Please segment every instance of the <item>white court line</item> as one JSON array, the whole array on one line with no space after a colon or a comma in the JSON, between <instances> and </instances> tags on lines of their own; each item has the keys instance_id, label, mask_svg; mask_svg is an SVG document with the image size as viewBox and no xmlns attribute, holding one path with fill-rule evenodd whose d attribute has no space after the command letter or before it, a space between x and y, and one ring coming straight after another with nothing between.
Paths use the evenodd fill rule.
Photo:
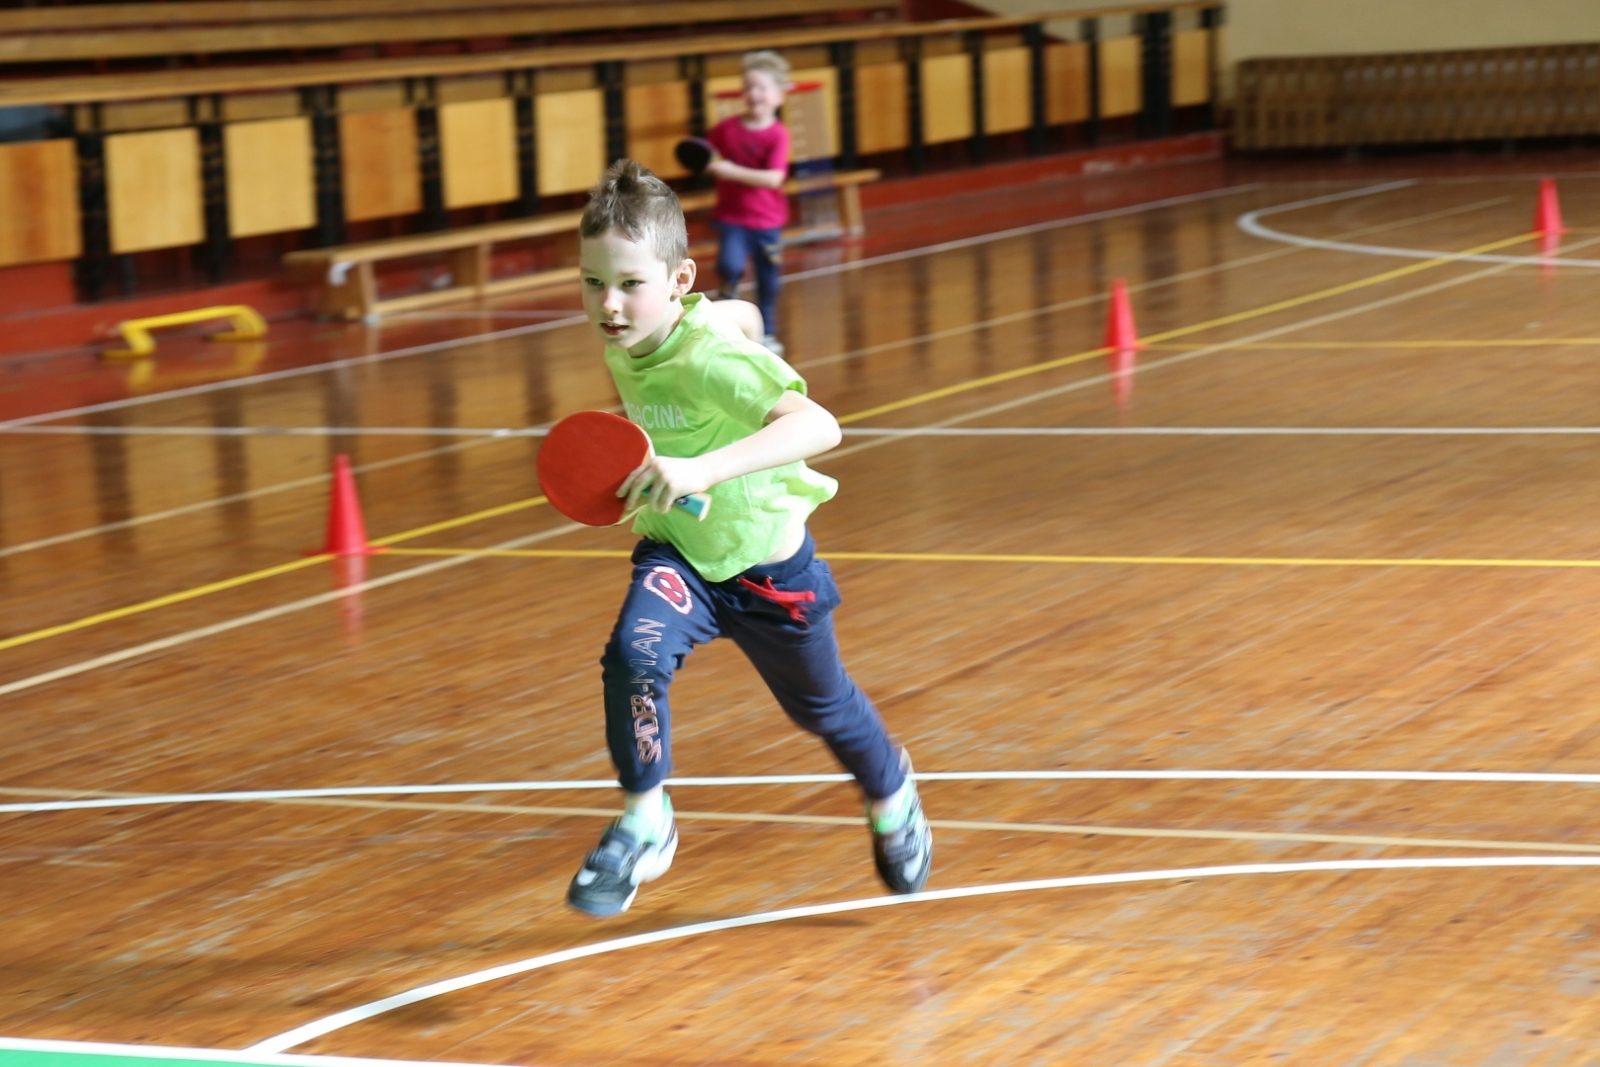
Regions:
<instances>
[{"instance_id":1,"label":"white court line","mask_svg":"<svg viewBox=\"0 0 1600 1067\"><path fill-rule=\"evenodd\" d=\"M281 435L317 436L334 435L539 436L548 428L480 427L200 427L27 426L15 427L0 423L0 433L25 434L49 434L221 436ZM958 336L1105 301L1105 293L1096 293L906 338L793 363L797 370L835 363L895 349ZM1281 249L1222 262L1129 286L1129 293L1147 292L1293 254L1296 249ZM1510 197L1498 197L1350 231L1344 236L1354 236L1412 226L1505 203ZM1411 183L1401 182L1370 188L1376 190L1398 188ZM1064 223L1054 222L1042 225L1053 228Z\"/></svg>"},{"instance_id":2,"label":"white court line","mask_svg":"<svg viewBox=\"0 0 1600 1067\"><path fill-rule=\"evenodd\" d=\"M994 437L1077 436L1466 436L1569 435L1600 435L1600 427L1056 427L959 427L932 426L903 428L844 428L842 432L848 436L891 437L904 436Z\"/></svg>"},{"instance_id":3,"label":"white court line","mask_svg":"<svg viewBox=\"0 0 1600 1067\"><path fill-rule=\"evenodd\" d=\"M0 549L0 557L50 546L90 536L200 511L215 506L328 480L327 474L311 478L205 501L113 523L91 527ZM1102 293L972 324L793 364L798 368L837 362L896 348L971 332L1044 313L1086 305L1105 299ZM1292 254L1298 249L1288 248L1258 254L1130 286L1130 292L1141 292ZM1343 236L1351 236L1400 228L1504 203L1510 198L1500 197L1349 231ZM33 427L32 433L111 432L118 428L106 427L83 431L70 427ZM1039 225L1052 227L1096 220L1101 215L1088 215ZM417 458L483 442L469 442L416 454ZM357 474L389 464L408 461L409 456L383 463L356 467ZM538 430L508 428L505 436L532 435ZM0 433L30 432L23 428L9 429L10 423L0 423ZM498 428L479 428L484 436L501 436ZM1260 187L1259 182L1218 192L1247 190ZM1147 206L1170 204L1171 200L1154 202ZM1134 209L1114 209L1125 215ZM461 430L463 434L479 431Z\"/></svg>"},{"instance_id":4,"label":"white court line","mask_svg":"<svg viewBox=\"0 0 1600 1067\"><path fill-rule=\"evenodd\" d=\"M431 574L482 557L457 555L346 587L179 633L0 685L0 697L182 645L205 638L375 589ZM492 547L499 549L523 546L586 528L579 524L569 523L546 531L514 539Z\"/></svg>"},{"instance_id":5,"label":"white court line","mask_svg":"<svg viewBox=\"0 0 1600 1067\"><path fill-rule=\"evenodd\" d=\"M923 334L793 363L795 369L806 369L933 341L943 340L1059 312L1104 302L1108 295L1102 292L1065 300ZM1140 294L1276 259L1297 252L1298 248L1281 248L1137 283L1128 287L1129 294ZM1510 197L1498 197L1349 231L1340 235L1347 237L1394 230L1471 212L1506 203ZM1391 183L1374 189L1393 189L1409 183Z\"/></svg>"},{"instance_id":6,"label":"white court line","mask_svg":"<svg viewBox=\"0 0 1600 1067\"><path fill-rule=\"evenodd\" d=\"M485 1065L448 1061L416 1061L321 1055L254 1053L220 1049L0 1037L0 1051L35 1052L169 1060L190 1060L213 1063L281 1065L285 1067L489 1067Z\"/></svg>"},{"instance_id":7,"label":"white court line","mask_svg":"<svg viewBox=\"0 0 1600 1067\"><path fill-rule=\"evenodd\" d=\"M258 426L159 426L36 425L23 427L0 427L0 434L28 435L177 436L213 437L284 436L318 437L337 436L445 436L468 437L537 437L547 435L549 427L516 428L472 427Z\"/></svg>"},{"instance_id":8,"label":"white court line","mask_svg":"<svg viewBox=\"0 0 1600 1067\"><path fill-rule=\"evenodd\" d=\"M1165 358L1138 363L1128 371L1116 371L1093 375L944 419L929 428L943 428L1009 411L1073 392L1115 381L1124 374L1145 373L1236 348L1393 306L1509 271L1512 265L1500 264L1454 278L1365 303ZM918 435L907 434L883 437L836 449L809 461L814 465L832 461ZM1600 238L1590 238L1576 247L1600 243Z\"/></svg>"},{"instance_id":9,"label":"white court line","mask_svg":"<svg viewBox=\"0 0 1600 1067\"><path fill-rule=\"evenodd\" d=\"M1600 773L1366 770L1175 770L983 771L917 772L911 777L922 782L1019 781L1289 781L1600 785ZM204 803L249 803L302 799L618 789L615 779L585 779L315 788L203 793L158 794L0 804L0 813L19 814ZM850 783L855 779L846 773L754 776L670 777L664 785L681 788Z\"/></svg>"},{"instance_id":10,"label":"white court line","mask_svg":"<svg viewBox=\"0 0 1600 1067\"><path fill-rule=\"evenodd\" d=\"M1118 436L1462 436L1600 435L1600 427L1557 426L1543 427L1221 427L1148 426L1138 427L963 427L930 426L896 428L842 427L843 436L880 437L917 436L973 437ZM503 438L526 438L547 436L549 427L525 428L337 427L56 427L52 426L0 431L19 434L119 434L197 436L303 436L318 437L347 435L430 436L457 436ZM317 479L307 479L295 484L327 479L326 474Z\"/></svg>"},{"instance_id":11,"label":"white court line","mask_svg":"<svg viewBox=\"0 0 1600 1067\"><path fill-rule=\"evenodd\" d=\"M94 404L24 416L0 422L0 430L81 415L138 406L181 397L206 394L236 388L321 373L348 367L380 363L400 358L522 336L586 322L584 315L567 318L412 346L406 348L274 371Z\"/></svg>"},{"instance_id":12,"label":"white court line","mask_svg":"<svg viewBox=\"0 0 1600 1067\"><path fill-rule=\"evenodd\" d=\"M1238 218L1237 225L1243 231L1255 237L1306 248L1372 255L1422 259L1452 258L1465 262L1475 262L1541 266L1600 267L1600 260L1570 259L1551 256L1512 256L1493 254L1456 254L1444 251L1405 248L1319 239L1292 234L1262 224L1259 220L1265 217L1296 209L1354 198L1415 184L1409 181L1332 194L1295 204L1270 207L1246 213Z\"/></svg>"},{"instance_id":13,"label":"white court line","mask_svg":"<svg viewBox=\"0 0 1600 1067\"><path fill-rule=\"evenodd\" d=\"M523 959L429 984L318 1019L249 1046L246 1051L278 1053L348 1026L428 999L567 962L675 940L741 928L876 909L1046 890L1255 875L1439 869L1490 869L1552 867L1600 867L1600 857L1540 857L1536 856L1349 860L1242 864L1138 871L1032 880L955 888L895 896L883 896L790 908L693 924L598 942Z\"/></svg>"},{"instance_id":14,"label":"white court line","mask_svg":"<svg viewBox=\"0 0 1600 1067\"><path fill-rule=\"evenodd\" d=\"M330 371L349 366L363 365L474 344L516 337L587 322L582 313L570 317L367 355L243 377L0 421L0 430L81 415L136 406L187 396L196 395ZM1073 226L1190 202L1225 197L1262 188L1264 183L1247 184L1168 198L957 240L875 257L810 269L785 276L787 282L870 267L1049 229Z\"/></svg>"},{"instance_id":15,"label":"white court line","mask_svg":"<svg viewBox=\"0 0 1600 1067\"><path fill-rule=\"evenodd\" d=\"M2 685L0 696L110 665L151 652L157 652L258 621L262 621L326 601L313 597L288 605L192 630ZM1509 265L1495 265L1470 274L1370 302L1142 365L1135 370L1147 371L1196 359L1240 345L1259 341L1398 304L1509 270ZM1013 400L1006 401L944 420L940 425L950 425L986 416L1112 380L1116 374L1106 374L1079 380ZM905 438L883 437L838 449L814 459L813 464L828 462ZM391 581L426 573L426 566L390 576ZM465 556L449 558L457 562L487 557ZM1583 243L1600 243L1599 236ZM579 529L575 525L561 529Z\"/></svg>"},{"instance_id":16,"label":"white court line","mask_svg":"<svg viewBox=\"0 0 1600 1067\"><path fill-rule=\"evenodd\" d=\"M126 519L98 525L0 548L0 558L54 546L89 537L208 510L213 508L325 483L331 480L331 474L323 473L179 506ZM492 443L492 439L479 438L353 467L353 473L367 473Z\"/></svg>"}]
</instances>

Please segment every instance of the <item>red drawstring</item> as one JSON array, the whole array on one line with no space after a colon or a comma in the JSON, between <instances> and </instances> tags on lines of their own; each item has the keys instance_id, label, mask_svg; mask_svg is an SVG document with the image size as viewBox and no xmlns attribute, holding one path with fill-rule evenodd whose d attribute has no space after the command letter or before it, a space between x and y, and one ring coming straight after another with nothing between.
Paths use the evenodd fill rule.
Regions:
<instances>
[{"instance_id":1,"label":"red drawstring","mask_svg":"<svg viewBox=\"0 0 1600 1067\"><path fill-rule=\"evenodd\" d=\"M778 590L774 587L772 577L767 577L763 586L743 577L739 577L740 584L757 596L785 608L793 620L803 624L807 622L803 605L815 602L816 596L814 591L787 592Z\"/></svg>"}]
</instances>

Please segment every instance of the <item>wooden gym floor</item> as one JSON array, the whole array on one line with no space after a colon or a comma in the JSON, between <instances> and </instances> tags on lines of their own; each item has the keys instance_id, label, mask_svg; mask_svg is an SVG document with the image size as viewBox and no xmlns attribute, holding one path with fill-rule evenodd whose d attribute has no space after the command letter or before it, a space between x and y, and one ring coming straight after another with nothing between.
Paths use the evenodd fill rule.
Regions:
<instances>
[{"instance_id":1,"label":"wooden gym floor","mask_svg":"<svg viewBox=\"0 0 1600 1067\"><path fill-rule=\"evenodd\" d=\"M929 897L887 899L874 877L857 795L816 742L791 728L731 645L697 651L675 691L683 844L674 868L617 921L595 922L565 908L563 889L612 807L595 663L626 580L626 532L574 529L537 500L534 426L615 400L594 340L565 297L476 317L419 317L378 330L302 328L301 360L218 381L191 369L234 358L192 341L88 412L45 418L14 393L0 431L0 916L0 1035L28 1038L513 1064L1562 1064L1594 1061L1600 1006L1600 622L1600 181L1581 173L1560 181L1569 233L1558 265L1530 263L1535 182L1528 173L1453 174L1397 161L1319 182L1277 167L1214 166L924 207L926 238L905 214L873 220L899 247L804 253L784 296L790 357L852 434L818 465L844 486L813 524L847 598L838 622L848 664L915 757L938 840ZM319 542L331 454L355 458L370 532L391 547L362 565L302 557ZM1131 366L1097 350L1111 279L1127 278L1145 347ZM113 374L65 363L46 370L59 399ZM396 1005L384 999L455 977L457 987Z\"/></svg>"}]
</instances>

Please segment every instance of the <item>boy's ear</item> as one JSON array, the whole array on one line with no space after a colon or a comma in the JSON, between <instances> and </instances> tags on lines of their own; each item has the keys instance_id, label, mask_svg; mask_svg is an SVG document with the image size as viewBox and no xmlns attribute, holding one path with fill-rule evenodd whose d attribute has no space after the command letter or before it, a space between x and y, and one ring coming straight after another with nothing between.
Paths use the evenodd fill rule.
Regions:
<instances>
[{"instance_id":1,"label":"boy's ear","mask_svg":"<svg viewBox=\"0 0 1600 1067\"><path fill-rule=\"evenodd\" d=\"M697 275L697 264L693 259L685 257L678 265L673 276L673 290L672 294L675 299L686 295L692 291Z\"/></svg>"}]
</instances>

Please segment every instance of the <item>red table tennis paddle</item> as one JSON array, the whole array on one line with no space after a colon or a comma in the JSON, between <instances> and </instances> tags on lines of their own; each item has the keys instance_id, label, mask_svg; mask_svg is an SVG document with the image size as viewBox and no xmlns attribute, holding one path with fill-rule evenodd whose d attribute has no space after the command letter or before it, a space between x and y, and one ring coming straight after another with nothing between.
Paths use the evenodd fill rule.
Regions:
<instances>
[{"instance_id":1,"label":"red table tennis paddle","mask_svg":"<svg viewBox=\"0 0 1600 1067\"><path fill-rule=\"evenodd\" d=\"M675 157L685 169L696 175L703 173L715 155L715 148L708 140L691 137L682 139L676 143L674 150Z\"/></svg>"},{"instance_id":2,"label":"red table tennis paddle","mask_svg":"<svg viewBox=\"0 0 1600 1067\"><path fill-rule=\"evenodd\" d=\"M545 495L558 511L577 522L592 526L609 526L622 522L627 510L627 499L616 495L624 480L654 453L647 431L627 419L604 411L583 411L564 417L552 427L541 446L537 460L537 475ZM703 521L711 505L711 497L701 492L676 499L673 505Z\"/></svg>"}]
</instances>

